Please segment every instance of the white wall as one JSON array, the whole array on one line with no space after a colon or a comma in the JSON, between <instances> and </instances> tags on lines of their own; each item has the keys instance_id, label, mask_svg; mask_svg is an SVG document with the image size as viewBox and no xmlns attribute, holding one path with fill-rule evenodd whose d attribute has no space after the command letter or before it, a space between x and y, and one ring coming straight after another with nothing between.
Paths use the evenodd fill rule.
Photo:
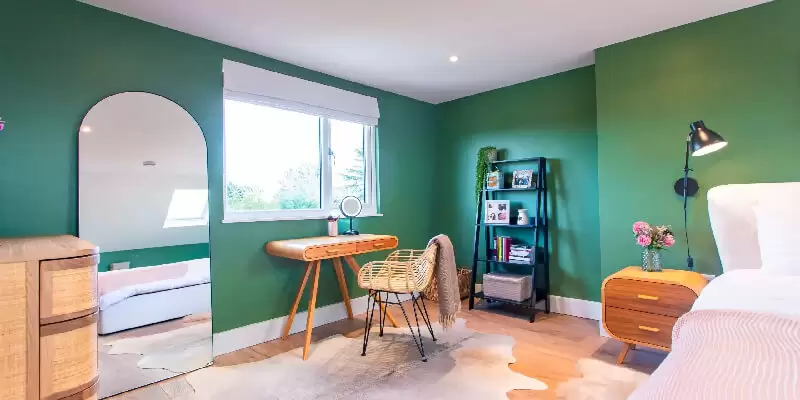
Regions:
<instances>
[{"instance_id":1,"label":"white wall","mask_svg":"<svg viewBox=\"0 0 800 400\"><path fill-rule=\"evenodd\" d=\"M79 236L98 245L103 252L202 243L208 242L208 226L169 228L163 227L173 193L176 189L207 189L206 148L202 132L192 117L180 106L162 97L146 93L132 92L109 97L96 104L85 117L79 137ZM156 166L144 166L143 161L154 161Z\"/></svg>"}]
</instances>

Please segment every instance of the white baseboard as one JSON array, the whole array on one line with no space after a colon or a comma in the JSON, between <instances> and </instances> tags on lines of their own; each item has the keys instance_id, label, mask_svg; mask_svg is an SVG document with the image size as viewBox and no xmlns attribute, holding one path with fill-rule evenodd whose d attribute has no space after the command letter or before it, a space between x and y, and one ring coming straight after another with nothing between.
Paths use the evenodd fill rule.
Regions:
<instances>
[{"instance_id":1,"label":"white baseboard","mask_svg":"<svg viewBox=\"0 0 800 400\"><path fill-rule=\"evenodd\" d=\"M213 334L213 351L215 357L280 338L283 329L288 319L288 315L222 332ZM314 327L320 326L347 318L346 310L343 301L315 309L314 316ZM307 311L297 313L290 329L290 334L301 332L306 329ZM362 314L367 308L367 296L350 299L354 315ZM400 295L400 301L410 300L410 295Z\"/></svg>"},{"instance_id":2,"label":"white baseboard","mask_svg":"<svg viewBox=\"0 0 800 400\"><path fill-rule=\"evenodd\" d=\"M551 312L600 321L602 317L602 307L600 302L551 295L550 300Z\"/></svg>"},{"instance_id":3,"label":"white baseboard","mask_svg":"<svg viewBox=\"0 0 800 400\"><path fill-rule=\"evenodd\" d=\"M213 335L213 349L215 357L249 347L274 340L280 337L288 316L282 316L265 321L218 333ZM593 301L550 295L551 312L600 321L601 317L601 303ZM343 301L315 309L314 317L314 328L323 325L345 319L347 316ZM290 329L290 334L304 331L306 326L307 311L297 313ZM359 315L367 308L367 296L350 299L354 314ZM400 295L400 301L406 301L410 299L410 295ZM600 326L601 334L605 333L600 323Z\"/></svg>"}]
</instances>

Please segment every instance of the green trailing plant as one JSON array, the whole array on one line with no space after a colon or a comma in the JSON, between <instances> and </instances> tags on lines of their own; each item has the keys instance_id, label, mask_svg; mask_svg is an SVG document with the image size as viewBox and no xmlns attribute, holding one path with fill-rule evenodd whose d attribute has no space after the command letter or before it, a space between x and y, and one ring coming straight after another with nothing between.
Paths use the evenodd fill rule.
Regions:
<instances>
[{"instance_id":1,"label":"green trailing plant","mask_svg":"<svg viewBox=\"0 0 800 400\"><path fill-rule=\"evenodd\" d=\"M496 147L491 146L479 148L477 155L475 189L475 201L478 202L485 183L487 174L491 165L487 155L491 151L495 151Z\"/></svg>"}]
</instances>

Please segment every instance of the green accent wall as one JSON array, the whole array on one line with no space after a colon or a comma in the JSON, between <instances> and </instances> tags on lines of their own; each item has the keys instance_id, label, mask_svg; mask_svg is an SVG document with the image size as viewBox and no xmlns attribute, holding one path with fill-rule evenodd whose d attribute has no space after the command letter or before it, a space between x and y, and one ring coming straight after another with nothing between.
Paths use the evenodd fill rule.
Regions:
<instances>
[{"instance_id":1,"label":"green accent wall","mask_svg":"<svg viewBox=\"0 0 800 400\"><path fill-rule=\"evenodd\" d=\"M182 245L108 252L101 252L98 268L100 272L108 271L110 264L121 262L130 262L130 268L144 267L204 258L209 258L209 243L194 244Z\"/></svg>"},{"instance_id":2,"label":"green accent wall","mask_svg":"<svg viewBox=\"0 0 800 400\"><path fill-rule=\"evenodd\" d=\"M197 120L204 133L208 147L210 203L210 239L214 333L286 315L304 271L302 263L267 256L262 248L267 241L326 234L326 221L320 220L222 224L222 143L223 121L221 61L225 58L378 98L380 107L379 172L382 217L360 218L355 223L361 231L398 235L401 247L423 248L434 231L433 178L435 151L429 140L436 135L435 106L357 84L72 1L58 0L2 0L0 34L0 114L7 122L5 131L0 134L0 236L77 234L77 131L84 114L103 97L123 91L147 91L170 98L188 111ZM321 274L318 307L342 301L331 266L326 263ZM353 297L365 294L357 289L352 272L346 272ZM385 253L359 257L360 261L385 257Z\"/></svg>"},{"instance_id":3,"label":"green accent wall","mask_svg":"<svg viewBox=\"0 0 800 400\"><path fill-rule=\"evenodd\" d=\"M551 290L554 295L593 300L600 300L600 283L596 112L594 67L587 67L445 103L438 106L440 130L437 175L438 188L435 207L439 229L453 239L459 266L471 266L476 208L474 197L474 177L477 149L491 145L501 150L501 159L541 156L549 158L548 182L551 193ZM514 206L522 203L533 213L535 198L534 192L505 194ZM527 237L532 241L532 233L516 229L506 232L521 238ZM516 169L533 166L520 164ZM504 168L509 174L515 167Z\"/></svg>"},{"instance_id":4,"label":"green accent wall","mask_svg":"<svg viewBox=\"0 0 800 400\"><path fill-rule=\"evenodd\" d=\"M640 264L641 255L632 238L631 225L637 220L674 225L679 243L663 255L666 267L685 267L686 248L683 243L682 202L672 189L674 181L681 177L688 123L702 119L712 129L724 136L730 145L718 152L691 159L692 176L699 180L701 191L689 204L689 232L697 270L704 273L721 273L720 265L708 218L706 194L709 188L723 184L765 182L800 181L800 168L797 161L800 142L800 2L792 0L777 1L600 49L596 53L600 230L602 254L602 276L607 276L625 266Z\"/></svg>"}]
</instances>

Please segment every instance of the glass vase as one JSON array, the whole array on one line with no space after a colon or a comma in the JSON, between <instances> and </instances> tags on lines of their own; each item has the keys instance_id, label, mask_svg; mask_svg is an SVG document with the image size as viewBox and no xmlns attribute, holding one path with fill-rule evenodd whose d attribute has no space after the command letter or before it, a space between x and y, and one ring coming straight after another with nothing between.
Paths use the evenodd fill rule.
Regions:
<instances>
[{"instance_id":1,"label":"glass vase","mask_svg":"<svg viewBox=\"0 0 800 400\"><path fill-rule=\"evenodd\" d=\"M654 249L644 248L642 255L642 270L648 272L658 272L662 271L661 254L659 249Z\"/></svg>"}]
</instances>

